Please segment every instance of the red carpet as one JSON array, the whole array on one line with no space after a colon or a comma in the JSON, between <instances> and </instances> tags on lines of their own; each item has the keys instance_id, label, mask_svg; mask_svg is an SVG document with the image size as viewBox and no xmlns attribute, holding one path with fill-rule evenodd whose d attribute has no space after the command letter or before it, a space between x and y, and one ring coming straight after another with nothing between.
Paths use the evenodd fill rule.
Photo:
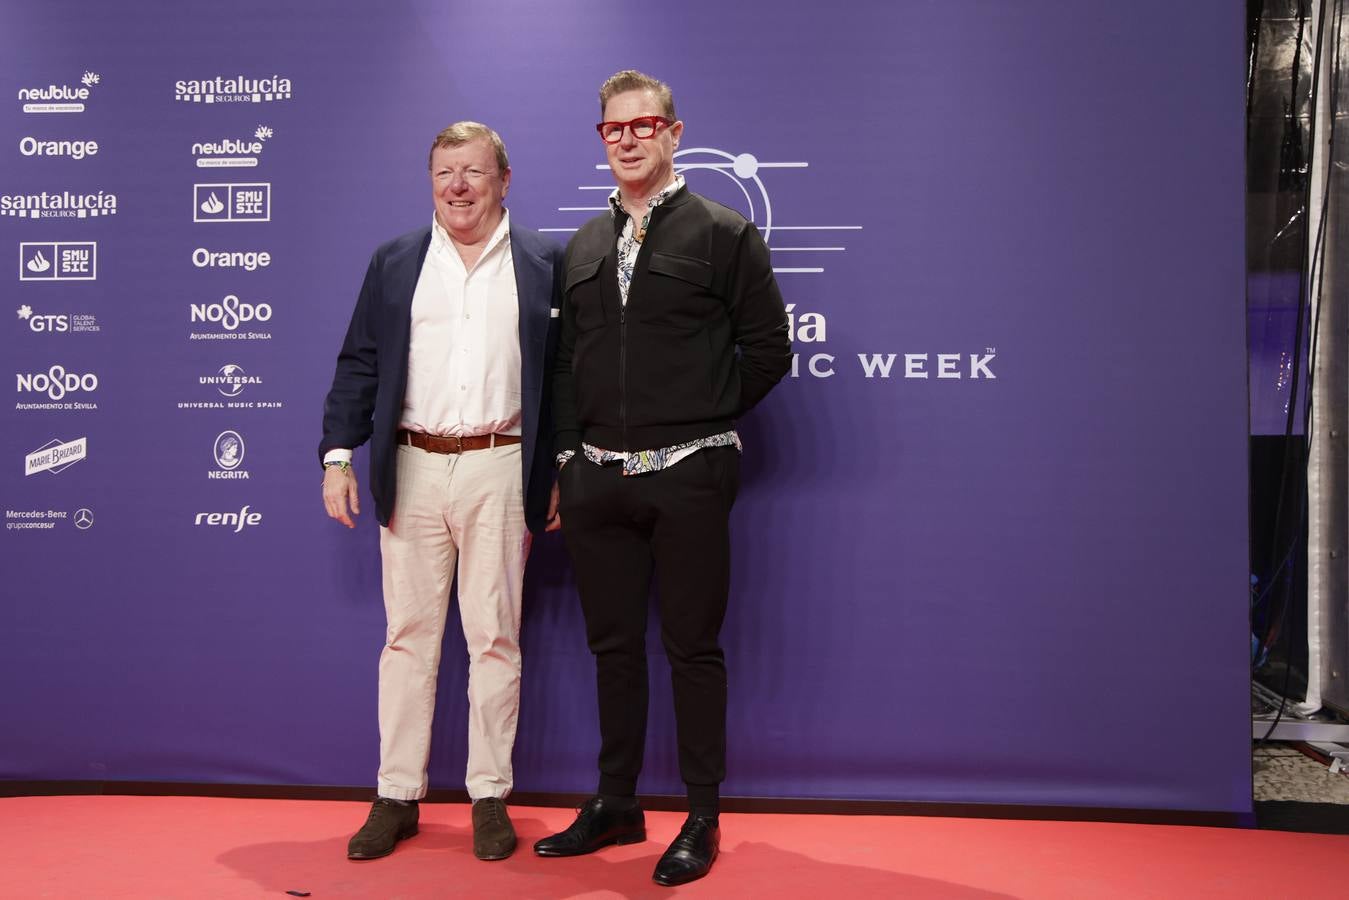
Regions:
<instances>
[{"instance_id":1,"label":"red carpet","mask_svg":"<svg viewBox=\"0 0 1349 900\"><path fill-rule=\"evenodd\" d=\"M567 809L512 808L522 847L509 861L485 863L472 858L468 807L455 804L424 804L420 832L385 859L360 863L345 860L346 838L364 821L367 805L341 802L142 797L79 797L0 798L0 897L286 897L285 891L308 891L313 898L490 896L504 898L636 897L820 898L883 897L930 898L1249 898L1343 896L1349 837L1218 828L931 818L724 814L722 854L708 879L676 889L659 888L649 880L654 863L683 820L675 813L648 813L649 842L573 859L538 859L529 850L532 841L571 822Z\"/></svg>"}]
</instances>

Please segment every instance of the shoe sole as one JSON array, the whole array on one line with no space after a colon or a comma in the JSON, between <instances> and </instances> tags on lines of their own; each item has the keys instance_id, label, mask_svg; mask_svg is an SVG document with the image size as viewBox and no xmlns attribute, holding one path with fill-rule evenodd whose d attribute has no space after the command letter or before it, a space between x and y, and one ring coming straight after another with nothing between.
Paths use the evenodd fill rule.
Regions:
<instances>
[{"instance_id":1,"label":"shoe sole","mask_svg":"<svg viewBox=\"0 0 1349 900\"><path fill-rule=\"evenodd\" d=\"M419 828L414 825L409 829L399 833L395 838L394 845L384 852L375 854L354 854L349 852L347 856L348 860L365 861L383 858L391 854L399 842L418 834Z\"/></svg>"},{"instance_id":2,"label":"shoe sole","mask_svg":"<svg viewBox=\"0 0 1349 900\"><path fill-rule=\"evenodd\" d=\"M517 848L518 844L514 843L502 853L491 855L486 855L480 854L475 851L475 857L480 860L487 861L496 861L505 859L510 857Z\"/></svg>"},{"instance_id":3,"label":"shoe sole","mask_svg":"<svg viewBox=\"0 0 1349 900\"><path fill-rule=\"evenodd\" d=\"M563 851L541 850L535 846L534 852L537 856L553 858L568 857L587 855L609 846L616 845L627 845L646 841L646 833L644 829L640 831L623 835L607 840L592 847L585 849Z\"/></svg>"}]
</instances>

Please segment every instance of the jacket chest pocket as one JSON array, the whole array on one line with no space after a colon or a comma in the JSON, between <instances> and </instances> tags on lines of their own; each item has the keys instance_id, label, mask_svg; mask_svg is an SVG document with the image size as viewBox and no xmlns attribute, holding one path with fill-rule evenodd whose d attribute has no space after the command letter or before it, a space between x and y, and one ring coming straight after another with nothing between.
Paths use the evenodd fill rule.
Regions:
<instances>
[{"instance_id":1,"label":"jacket chest pocket","mask_svg":"<svg viewBox=\"0 0 1349 900\"><path fill-rule=\"evenodd\" d=\"M687 330L703 329L725 316L724 302L713 290L714 273L712 264L700 258L653 250L648 263L646 287L658 302L640 305L641 318L652 325Z\"/></svg>"},{"instance_id":2,"label":"jacket chest pocket","mask_svg":"<svg viewBox=\"0 0 1349 900\"><path fill-rule=\"evenodd\" d=\"M600 276L605 258L601 257L596 259L571 265L567 270L564 290L566 302L573 308L578 331L585 331L604 325L606 317L604 310L602 286Z\"/></svg>"}]
</instances>

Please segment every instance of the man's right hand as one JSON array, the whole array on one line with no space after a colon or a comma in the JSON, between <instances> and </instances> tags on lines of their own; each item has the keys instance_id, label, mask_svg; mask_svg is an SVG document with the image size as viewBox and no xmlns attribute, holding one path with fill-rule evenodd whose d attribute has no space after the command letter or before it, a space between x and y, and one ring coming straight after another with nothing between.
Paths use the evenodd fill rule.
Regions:
<instances>
[{"instance_id":1,"label":"man's right hand","mask_svg":"<svg viewBox=\"0 0 1349 900\"><path fill-rule=\"evenodd\" d=\"M328 515L350 528L355 528L353 517L359 514L359 495L358 484L354 469L349 466L330 466L325 468L322 489L324 505Z\"/></svg>"}]
</instances>

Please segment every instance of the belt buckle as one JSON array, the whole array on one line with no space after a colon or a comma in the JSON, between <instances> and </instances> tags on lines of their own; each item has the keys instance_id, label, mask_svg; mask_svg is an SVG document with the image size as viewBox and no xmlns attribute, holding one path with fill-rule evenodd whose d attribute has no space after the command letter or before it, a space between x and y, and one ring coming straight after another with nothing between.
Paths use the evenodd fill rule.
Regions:
<instances>
[{"instance_id":1,"label":"belt buckle","mask_svg":"<svg viewBox=\"0 0 1349 900\"><path fill-rule=\"evenodd\" d=\"M462 436L458 435L453 435L448 437L454 442L454 448L451 452L457 454L462 454L464 450Z\"/></svg>"}]
</instances>

